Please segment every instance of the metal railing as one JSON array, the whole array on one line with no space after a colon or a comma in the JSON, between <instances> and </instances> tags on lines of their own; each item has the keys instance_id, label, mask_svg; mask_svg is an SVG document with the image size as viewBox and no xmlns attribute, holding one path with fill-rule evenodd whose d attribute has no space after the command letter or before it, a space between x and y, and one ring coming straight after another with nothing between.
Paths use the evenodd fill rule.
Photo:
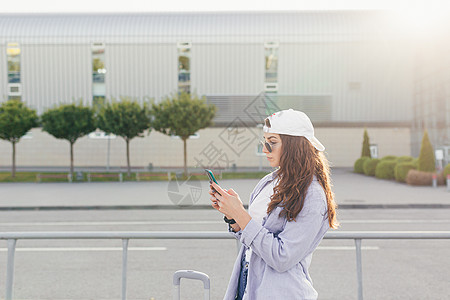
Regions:
<instances>
[{"instance_id":1,"label":"metal railing","mask_svg":"<svg viewBox=\"0 0 450 300\"><path fill-rule=\"evenodd\" d=\"M4 232L0 233L0 239L7 240L8 252L6 282L6 300L12 300L14 267L14 259L16 244L17 240L22 239L122 239L123 252L122 261L122 299L126 300L127 272L128 242L131 239L235 239L227 232L176 232L164 231L162 232ZM450 239L450 231L369 231L361 232L347 231L343 232L337 231L331 231L326 233L324 239L351 239L355 241L356 251L356 260L358 291L358 300L363 300L361 242L362 239ZM240 248L240 242L236 239L238 252Z\"/></svg>"}]
</instances>

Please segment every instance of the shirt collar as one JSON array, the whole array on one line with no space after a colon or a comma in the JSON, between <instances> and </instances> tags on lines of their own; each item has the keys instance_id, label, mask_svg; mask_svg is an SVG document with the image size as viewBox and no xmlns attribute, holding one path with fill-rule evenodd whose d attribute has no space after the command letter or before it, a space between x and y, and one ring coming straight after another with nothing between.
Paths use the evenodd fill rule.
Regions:
<instances>
[{"instance_id":1,"label":"shirt collar","mask_svg":"<svg viewBox=\"0 0 450 300\"><path fill-rule=\"evenodd\" d=\"M280 168L277 168L276 170L271 173L271 178L270 176L271 180L273 180L277 177L278 171L279 173Z\"/></svg>"}]
</instances>

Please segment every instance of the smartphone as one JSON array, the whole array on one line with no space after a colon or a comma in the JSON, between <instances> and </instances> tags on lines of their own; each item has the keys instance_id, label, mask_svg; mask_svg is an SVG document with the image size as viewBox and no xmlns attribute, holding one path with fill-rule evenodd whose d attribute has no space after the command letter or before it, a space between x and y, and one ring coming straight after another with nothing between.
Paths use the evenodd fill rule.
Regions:
<instances>
[{"instance_id":1,"label":"smartphone","mask_svg":"<svg viewBox=\"0 0 450 300\"><path fill-rule=\"evenodd\" d=\"M208 178L209 176L210 183L212 182L216 182L214 183L218 184L217 180L216 180L212 171L208 169L205 169L205 173L206 171ZM220 196L221 194L218 192L212 187L213 191L217 192Z\"/></svg>"},{"instance_id":2,"label":"smartphone","mask_svg":"<svg viewBox=\"0 0 450 300\"><path fill-rule=\"evenodd\" d=\"M216 180L212 171L208 169L205 169L205 171L207 174L210 180L210 182L214 181L217 185L218 184L217 180Z\"/></svg>"}]
</instances>

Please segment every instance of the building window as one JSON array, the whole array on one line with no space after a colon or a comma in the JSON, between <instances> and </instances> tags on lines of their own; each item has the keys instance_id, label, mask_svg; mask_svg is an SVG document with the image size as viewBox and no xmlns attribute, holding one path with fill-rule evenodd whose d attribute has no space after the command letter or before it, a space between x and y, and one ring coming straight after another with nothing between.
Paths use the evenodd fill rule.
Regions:
<instances>
[{"instance_id":1,"label":"building window","mask_svg":"<svg viewBox=\"0 0 450 300\"><path fill-rule=\"evenodd\" d=\"M21 100L21 68L20 57L21 51L20 47L18 43L7 43L7 65L8 75L7 73L8 81L8 99Z\"/></svg>"},{"instance_id":2,"label":"building window","mask_svg":"<svg viewBox=\"0 0 450 300\"><path fill-rule=\"evenodd\" d=\"M105 77L106 73L105 62L105 43L92 43L92 81L93 107L97 108L104 104L106 91L105 84Z\"/></svg>"},{"instance_id":3,"label":"building window","mask_svg":"<svg viewBox=\"0 0 450 300\"><path fill-rule=\"evenodd\" d=\"M278 46L279 46L278 42L267 42L264 44L265 52L265 92L278 92Z\"/></svg>"},{"instance_id":4,"label":"building window","mask_svg":"<svg viewBox=\"0 0 450 300\"><path fill-rule=\"evenodd\" d=\"M190 64L191 42L182 42L177 44L178 52L178 92L183 92L190 93L190 89L191 85L190 80Z\"/></svg>"},{"instance_id":5,"label":"building window","mask_svg":"<svg viewBox=\"0 0 450 300\"><path fill-rule=\"evenodd\" d=\"M18 43L8 43L7 48L8 73L8 83L19 83L21 82L20 77L20 55L21 51Z\"/></svg>"}]
</instances>

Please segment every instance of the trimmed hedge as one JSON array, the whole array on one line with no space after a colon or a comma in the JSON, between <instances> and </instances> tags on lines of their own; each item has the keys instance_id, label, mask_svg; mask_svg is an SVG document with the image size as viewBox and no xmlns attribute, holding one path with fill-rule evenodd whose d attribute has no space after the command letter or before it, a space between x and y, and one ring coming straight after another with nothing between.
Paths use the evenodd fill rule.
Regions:
<instances>
[{"instance_id":1,"label":"trimmed hedge","mask_svg":"<svg viewBox=\"0 0 450 300\"><path fill-rule=\"evenodd\" d=\"M388 156L384 156L381 160L383 161L388 160L396 160L397 158L397 156L389 155Z\"/></svg>"},{"instance_id":2,"label":"trimmed hedge","mask_svg":"<svg viewBox=\"0 0 450 300\"><path fill-rule=\"evenodd\" d=\"M368 175L369 176L375 176L375 172L377 164L381 161L378 159L369 159L365 161L363 165L364 174Z\"/></svg>"},{"instance_id":3,"label":"trimmed hedge","mask_svg":"<svg viewBox=\"0 0 450 300\"><path fill-rule=\"evenodd\" d=\"M437 173L415 170L411 169L408 173L406 179L406 183L410 185L421 186L431 186L432 182L433 174ZM438 185L444 185L445 183L443 173L442 171L440 174L437 174L437 182Z\"/></svg>"},{"instance_id":4,"label":"trimmed hedge","mask_svg":"<svg viewBox=\"0 0 450 300\"><path fill-rule=\"evenodd\" d=\"M428 135L427 130L425 130L422 141L419 157L419 161L418 170L428 172L434 172L435 170L435 158L433 148L429 139Z\"/></svg>"},{"instance_id":5,"label":"trimmed hedge","mask_svg":"<svg viewBox=\"0 0 450 300\"><path fill-rule=\"evenodd\" d=\"M418 168L411 162L404 162L402 163L397 163L394 170L395 176L396 181L401 182L406 182L406 178L408 173L411 169L415 170Z\"/></svg>"},{"instance_id":6,"label":"trimmed hedge","mask_svg":"<svg viewBox=\"0 0 450 300\"><path fill-rule=\"evenodd\" d=\"M444 170L443 170L438 174L437 175L437 184L440 185L446 185L446 178L444 176Z\"/></svg>"},{"instance_id":7,"label":"trimmed hedge","mask_svg":"<svg viewBox=\"0 0 450 300\"><path fill-rule=\"evenodd\" d=\"M411 169L408 173L406 179L406 183L410 185L421 186L428 186L432 185L432 177L433 173L415 170Z\"/></svg>"},{"instance_id":8,"label":"trimmed hedge","mask_svg":"<svg viewBox=\"0 0 450 300\"><path fill-rule=\"evenodd\" d=\"M411 162L415 159L413 157L409 156L401 156L397 158L397 163L402 163Z\"/></svg>"},{"instance_id":9,"label":"trimmed hedge","mask_svg":"<svg viewBox=\"0 0 450 300\"><path fill-rule=\"evenodd\" d=\"M362 152L361 157L367 157L371 158L370 147L369 137L366 128L364 131L363 141Z\"/></svg>"},{"instance_id":10,"label":"trimmed hedge","mask_svg":"<svg viewBox=\"0 0 450 300\"><path fill-rule=\"evenodd\" d=\"M368 157L360 157L354 164L354 172L357 173L364 174L363 165L365 161L371 159Z\"/></svg>"},{"instance_id":11,"label":"trimmed hedge","mask_svg":"<svg viewBox=\"0 0 450 300\"><path fill-rule=\"evenodd\" d=\"M377 164L375 171L375 175L377 178L384 179L394 179L395 175L394 170L397 163L395 160L391 160L387 159L389 160L381 160L381 162Z\"/></svg>"},{"instance_id":12,"label":"trimmed hedge","mask_svg":"<svg viewBox=\"0 0 450 300\"><path fill-rule=\"evenodd\" d=\"M450 163L446 165L443 170L443 175L445 180L446 180L448 175L450 175Z\"/></svg>"}]
</instances>

